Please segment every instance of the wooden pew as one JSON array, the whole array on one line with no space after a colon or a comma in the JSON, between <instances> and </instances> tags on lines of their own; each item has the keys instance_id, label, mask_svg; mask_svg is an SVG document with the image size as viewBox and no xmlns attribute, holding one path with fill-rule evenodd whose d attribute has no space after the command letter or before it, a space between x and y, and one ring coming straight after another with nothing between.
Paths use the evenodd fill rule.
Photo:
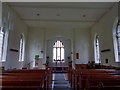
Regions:
<instances>
[{"instance_id":1,"label":"wooden pew","mask_svg":"<svg viewBox=\"0 0 120 90\"><path fill-rule=\"evenodd\" d=\"M79 84L78 86L79 86L79 88L89 88L85 86L86 83L88 84L89 83L90 83L89 80L91 80L92 79L94 81L94 79L100 79L100 80L104 80L104 79L120 79L120 74L118 75L117 74L101 73L100 72L99 73L85 73L84 75L82 72L81 76L78 76L78 79L79 81L78 81ZM96 82L97 85L96 86L98 85L99 82ZM76 87L78 87L76 86ZM77 85L77 84L76 85Z\"/></svg>"},{"instance_id":2,"label":"wooden pew","mask_svg":"<svg viewBox=\"0 0 120 90\"><path fill-rule=\"evenodd\" d=\"M6 87L10 88L7 86L15 86L15 87L19 88L19 87L24 88L32 87L35 88L43 88L41 82L43 83L43 81L31 79L29 80L22 80L24 79L18 80L14 79L10 80L8 79L3 79L2 82L2 86L3 88ZM18 86L18 87L17 87L17 86Z\"/></svg>"},{"instance_id":3,"label":"wooden pew","mask_svg":"<svg viewBox=\"0 0 120 90\"><path fill-rule=\"evenodd\" d=\"M71 73L75 75L72 75L76 77L72 77L73 79L71 80L75 80L71 82L73 83L71 84L74 89L78 89L79 87L79 89L84 88L86 88L86 81L88 76L93 76L93 78L99 76L103 76L108 75L107 77L107 79L109 75L110 76L111 76L111 75L115 77L113 78L119 78L115 75L118 75L120 78L120 73L113 69L110 70L104 69L97 70L99 69L96 70L92 69L93 70L87 69L82 70L84 69L82 69L78 71L76 70L75 69L75 73ZM99 79L103 80L102 79L104 80L105 77ZM110 79L114 77L110 77L109 78L110 78Z\"/></svg>"},{"instance_id":4,"label":"wooden pew","mask_svg":"<svg viewBox=\"0 0 120 90\"><path fill-rule=\"evenodd\" d=\"M90 79L87 81L85 89L92 90L97 90L99 88L100 89L107 88L109 87L110 88L110 87L116 89L114 90L119 90L117 88L119 87L120 89L120 79L110 78L100 78L102 79L98 78L93 78L95 79ZM100 81L101 82L103 87L99 87ZM108 89L110 90L112 89L110 89ZM107 89L105 89L105 90L106 90Z\"/></svg>"},{"instance_id":5,"label":"wooden pew","mask_svg":"<svg viewBox=\"0 0 120 90\"><path fill-rule=\"evenodd\" d=\"M29 78L26 79L26 77L21 77L21 78L20 77L18 78L16 77L16 78L8 78L6 79L4 78L4 79L3 78L1 82L2 82L2 87L4 89L4 88L6 89L6 88L36 88L37 89L37 88L45 88L44 86L46 85L44 85L44 79L41 78L39 77L37 80L36 78L31 78L30 76ZM12 76L13 77L13 76ZM17 78L17 79L16 78Z\"/></svg>"},{"instance_id":6,"label":"wooden pew","mask_svg":"<svg viewBox=\"0 0 120 90\"><path fill-rule=\"evenodd\" d=\"M29 79L27 80L32 79L36 79L37 80L43 78L43 77L38 76L32 77L34 76L17 76L13 75L15 76L3 75L1 77L0 75L0 79L9 79L10 80L15 79L19 80L24 79L26 80Z\"/></svg>"},{"instance_id":7,"label":"wooden pew","mask_svg":"<svg viewBox=\"0 0 120 90\"><path fill-rule=\"evenodd\" d=\"M75 66L76 70L83 69L87 69L87 64L75 64Z\"/></svg>"},{"instance_id":8,"label":"wooden pew","mask_svg":"<svg viewBox=\"0 0 120 90\"><path fill-rule=\"evenodd\" d=\"M115 79L111 80L108 79L108 80L100 82L99 83L98 89L101 90L120 90L120 80L116 79L118 80Z\"/></svg>"},{"instance_id":9,"label":"wooden pew","mask_svg":"<svg viewBox=\"0 0 120 90\"><path fill-rule=\"evenodd\" d=\"M1 73L33 73L38 72L36 73L41 72L47 72L49 70L43 69L15 69L11 70L5 70Z\"/></svg>"},{"instance_id":10,"label":"wooden pew","mask_svg":"<svg viewBox=\"0 0 120 90\"><path fill-rule=\"evenodd\" d=\"M17 88L29 88L27 87L32 88L50 88L50 84L51 80L50 82L51 76L52 76L50 71L46 70L10 70L6 71L3 71L5 72L1 74L0 79L2 82L3 83L2 86L0 86L1 87L4 89L9 88L14 88L12 89ZM9 83L11 82L12 84ZM33 85L31 84L34 83ZM16 84L17 82L17 86Z\"/></svg>"},{"instance_id":11,"label":"wooden pew","mask_svg":"<svg viewBox=\"0 0 120 90\"><path fill-rule=\"evenodd\" d=\"M91 63L85 64L75 64L75 66L76 70L83 69L92 69L92 68L95 69L113 69L120 70L120 67L111 66L107 66L93 63L92 65L95 66L91 68L91 65L92 61Z\"/></svg>"}]
</instances>

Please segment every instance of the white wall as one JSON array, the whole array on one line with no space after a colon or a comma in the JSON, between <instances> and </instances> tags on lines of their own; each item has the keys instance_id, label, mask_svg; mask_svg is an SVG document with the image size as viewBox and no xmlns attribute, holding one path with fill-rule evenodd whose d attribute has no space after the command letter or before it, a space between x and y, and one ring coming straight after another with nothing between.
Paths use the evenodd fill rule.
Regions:
<instances>
[{"instance_id":1,"label":"white wall","mask_svg":"<svg viewBox=\"0 0 120 90\"><path fill-rule=\"evenodd\" d=\"M46 28L29 28L28 33L29 31L28 35L27 50L27 61L29 61L25 63L28 63L34 60L34 56L37 54L39 54L42 58L42 55L43 55L43 61L44 59L46 62L46 56L49 56L51 60L52 59L52 52L50 52L53 44L56 40L62 40L65 45L66 49L67 56L66 54L65 57L66 55L65 59L67 59L68 56L72 56L71 57L74 63L76 62L77 63L87 63L89 59L89 46L90 32L89 34L90 30L88 29L78 29L74 30L76 29L64 28L48 28L50 29ZM75 59L75 53L77 53L77 51L80 55L80 59L78 60ZM45 52L43 54L41 52L40 53L41 49ZM66 66L67 64L68 60L65 64ZM31 65L32 67L32 62ZM71 53L72 51L72 55ZM49 61L51 62L53 61ZM44 61L43 63L45 63ZM52 64L54 63L50 63Z\"/></svg>"},{"instance_id":2,"label":"white wall","mask_svg":"<svg viewBox=\"0 0 120 90\"><path fill-rule=\"evenodd\" d=\"M3 11L5 11L1 13L3 13L3 17L1 18L5 18L3 19L8 20L8 13L11 12L13 16L14 27L13 30L9 30L9 28L7 29L9 33L8 36L9 40L8 38L7 56L6 62L1 63L3 64L4 67L5 65L5 69L15 68L19 69L17 68L22 68L24 64L24 62L19 62L19 52L14 52L9 50L12 49L20 50L19 49L20 36L23 32L24 36L24 40L26 44L27 36L27 27L24 22L20 20L20 19L17 15L13 10L8 7L10 6L6 6L8 5L4 3L3 6Z\"/></svg>"},{"instance_id":3,"label":"white wall","mask_svg":"<svg viewBox=\"0 0 120 90\"><path fill-rule=\"evenodd\" d=\"M23 21L22 22L18 16L17 16L15 12L10 9L9 7L4 5L4 10L3 15L6 20L7 18L8 13L10 10L13 14L14 28L14 30L9 30L8 50L7 54L7 58L6 62L3 62L3 67L4 65L6 69L15 68L21 68L24 66L28 67L28 63L32 62L31 63L31 69L33 65L32 61L33 61L36 54L39 54L41 59L42 57L43 59L43 65L46 61L46 56L48 51L47 51L49 47L48 42L50 40L54 41L59 39L63 41L65 45L66 51L65 59L67 60L67 57L70 56L74 64L75 63L86 63L89 59L89 53L88 55L89 49L89 41L90 36L89 34L89 30L85 29L75 29L77 30L70 28L63 28L65 27L59 28L36 28L32 27L27 28ZM25 51L25 61L23 62L18 62L19 52L13 52L9 50L11 49L15 49L19 50L19 46L20 34L23 33L25 38L26 47ZM80 53L80 60L76 60L75 55L76 52ZM83 54L84 52L85 56L84 58ZM42 54L41 51L44 51ZM66 62L65 65L67 64ZM85 44L86 43L88 44ZM51 55L52 57L52 54ZM43 67L44 69L44 66Z\"/></svg>"},{"instance_id":4,"label":"white wall","mask_svg":"<svg viewBox=\"0 0 120 90\"><path fill-rule=\"evenodd\" d=\"M71 33L68 33L68 29L67 31L63 30L50 29L36 28L29 28L28 40L27 47L28 47L27 50L27 58L28 62L25 63L28 63L34 60L34 58L36 54L40 55L41 59L42 57L44 61L43 60L43 65L46 61L46 53L47 55L48 56L52 56L52 54L50 55L48 54L51 53L47 48L51 49L50 48L51 45L52 47L52 43L54 40L58 40L58 38L62 37L63 43L66 39L71 38L71 34L73 33L69 34ZM41 51L42 50L44 51L42 55ZM50 41L51 43L51 44L47 42ZM31 63L31 67L33 64L34 63ZM69 55L66 55L66 59L67 57ZM70 49L69 52L68 54L70 54ZM71 44L70 41L69 43ZM64 37L65 39L64 41ZM44 69L44 66L43 67Z\"/></svg>"},{"instance_id":5,"label":"white wall","mask_svg":"<svg viewBox=\"0 0 120 90\"><path fill-rule=\"evenodd\" d=\"M43 53L45 53L45 51L44 50L44 44L45 46L44 41L44 30L43 29L35 28L29 28L28 38L27 47L27 56L26 67L29 67L28 63L29 64L30 62L31 67L32 69L32 67L34 63L33 63L35 56L36 55L40 55L40 58L44 58L45 59L43 55L45 55ZM43 65L45 62L46 61L42 61ZM42 50L44 51L42 54L41 51ZM44 66L43 67L44 69Z\"/></svg>"},{"instance_id":6,"label":"white wall","mask_svg":"<svg viewBox=\"0 0 120 90\"><path fill-rule=\"evenodd\" d=\"M0 26L1 28L2 20L2 2L0 0Z\"/></svg>"},{"instance_id":7,"label":"white wall","mask_svg":"<svg viewBox=\"0 0 120 90\"><path fill-rule=\"evenodd\" d=\"M99 36L100 47L100 51L105 49L109 49L112 51L106 52L101 53L101 58L102 64L107 65L119 66L119 63L116 63L115 61L113 43L113 27L115 20L118 15L118 12L117 5L115 6L105 15L95 24L91 30L91 53L92 51L91 56L91 60L94 60L94 47L93 49L94 45L94 40L95 34L98 34ZM105 59L108 59L109 61L109 63L107 64L105 63Z\"/></svg>"},{"instance_id":8,"label":"white wall","mask_svg":"<svg viewBox=\"0 0 120 90\"><path fill-rule=\"evenodd\" d=\"M2 22L2 2L0 0L0 28L1 30ZM2 66L2 63L0 63L0 66Z\"/></svg>"},{"instance_id":9,"label":"white wall","mask_svg":"<svg viewBox=\"0 0 120 90\"><path fill-rule=\"evenodd\" d=\"M84 29L80 30L75 30L75 53L79 53L79 59L76 59L76 64L87 64L89 60L90 56L89 54L90 52L90 30L88 29Z\"/></svg>"},{"instance_id":10,"label":"white wall","mask_svg":"<svg viewBox=\"0 0 120 90\"><path fill-rule=\"evenodd\" d=\"M56 64L52 62L53 56L52 58L53 54L52 52L53 50L52 51L53 44L56 42L54 41L61 40L62 41L65 47L65 63L62 65L67 65L68 63L69 62L67 57L70 56L71 58L71 52L73 52L71 48L71 43L74 43L72 42L73 38L73 30L71 29L65 28L67 29L63 28L49 28L51 29L47 29L46 32L46 41L47 39L46 48L47 48L46 52L47 56L50 56L51 61L50 65L54 65Z\"/></svg>"},{"instance_id":11,"label":"white wall","mask_svg":"<svg viewBox=\"0 0 120 90\"><path fill-rule=\"evenodd\" d=\"M105 59L107 59L109 60L109 64L106 65L108 65L119 66L120 64L113 61L115 61L113 44L113 40L112 35L114 22L118 14L117 15L118 9L117 11L116 7L113 8L104 16L90 29L81 29L63 28L65 27L57 28L39 28L31 27L27 28L27 27L23 21L17 16L15 12L10 9L8 6L4 6L4 9L3 16L6 20L9 11L12 11L12 12L14 16L13 20L14 22L14 30L9 31L8 49L7 55L7 60L2 64L7 68L5 69L14 68L20 68L24 66L27 66L28 68L28 63L32 62L31 63L31 69L33 65L32 61L33 61L36 54L39 54L41 58L43 58L42 64L43 62L43 65L46 61L46 55L50 55L49 49L51 48L50 46L54 41L58 39L61 40L66 43L67 49L68 47L67 51L68 55L66 55L66 60L67 58L67 56L71 55L71 60L72 58L73 63L80 64L84 64L88 62L88 60L94 60L94 37L96 33L99 35L100 43L100 50L109 49L112 51L108 52L101 53L101 56L102 64L105 64ZM19 52L13 52L9 50L10 49L15 49L19 50L19 46L20 34L23 33L25 37L26 46L25 53L25 61L23 62L19 62L18 59ZM79 53L79 59L76 59L76 53ZM40 52L43 51L43 53Z\"/></svg>"}]
</instances>

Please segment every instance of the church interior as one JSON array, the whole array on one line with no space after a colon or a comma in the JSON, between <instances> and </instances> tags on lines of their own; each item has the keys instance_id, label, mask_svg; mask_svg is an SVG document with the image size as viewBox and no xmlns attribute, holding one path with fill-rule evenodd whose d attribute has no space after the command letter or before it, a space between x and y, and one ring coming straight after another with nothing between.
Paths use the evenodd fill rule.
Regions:
<instances>
[{"instance_id":1,"label":"church interior","mask_svg":"<svg viewBox=\"0 0 120 90\"><path fill-rule=\"evenodd\" d=\"M68 90L120 90L120 19L119 15L120 11L120 3L116 2L0 2L0 72L0 86L1 90L63 90L61 89Z\"/></svg>"}]
</instances>

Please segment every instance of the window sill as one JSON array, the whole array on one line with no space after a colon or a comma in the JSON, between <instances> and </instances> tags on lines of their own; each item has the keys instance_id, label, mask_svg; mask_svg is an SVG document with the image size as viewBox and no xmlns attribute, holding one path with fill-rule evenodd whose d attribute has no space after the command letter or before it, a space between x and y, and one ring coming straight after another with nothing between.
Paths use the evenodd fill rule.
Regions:
<instances>
[{"instance_id":1,"label":"window sill","mask_svg":"<svg viewBox=\"0 0 120 90\"><path fill-rule=\"evenodd\" d=\"M21 62L25 62L23 61L18 61Z\"/></svg>"},{"instance_id":2,"label":"window sill","mask_svg":"<svg viewBox=\"0 0 120 90\"><path fill-rule=\"evenodd\" d=\"M0 61L0 63L5 63L7 61Z\"/></svg>"},{"instance_id":3,"label":"window sill","mask_svg":"<svg viewBox=\"0 0 120 90\"><path fill-rule=\"evenodd\" d=\"M115 63L120 63L120 61L115 61Z\"/></svg>"}]
</instances>

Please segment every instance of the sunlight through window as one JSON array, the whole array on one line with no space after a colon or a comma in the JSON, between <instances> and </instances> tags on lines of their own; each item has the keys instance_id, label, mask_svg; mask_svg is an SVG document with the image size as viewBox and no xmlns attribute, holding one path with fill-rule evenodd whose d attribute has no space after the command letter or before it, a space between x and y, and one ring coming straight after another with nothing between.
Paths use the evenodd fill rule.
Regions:
<instances>
[{"instance_id":1,"label":"sunlight through window","mask_svg":"<svg viewBox=\"0 0 120 90\"><path fill-rule=\"evenodd\" d=\"M57 41L54 43L53 50L53 62L58 61L56 60L64 62L64 46L62 42L61 41Z\"/></svg>"}]
</instances>

